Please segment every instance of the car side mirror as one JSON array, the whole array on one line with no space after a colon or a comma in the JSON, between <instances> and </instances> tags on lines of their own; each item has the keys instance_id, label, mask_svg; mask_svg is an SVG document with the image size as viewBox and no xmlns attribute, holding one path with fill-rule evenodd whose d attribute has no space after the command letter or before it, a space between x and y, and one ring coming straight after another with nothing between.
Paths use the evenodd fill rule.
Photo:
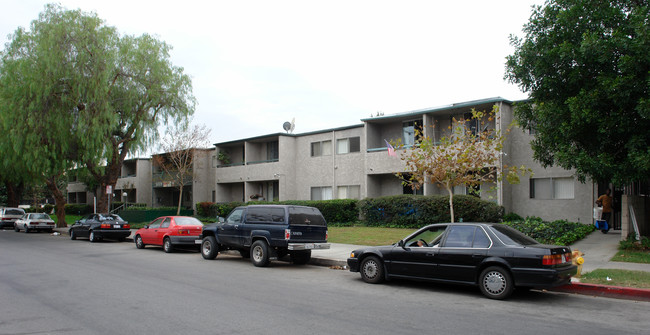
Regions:
<instances>
[{"instance_id":1,"label":"car side mirror","mask_svg":"<svg viewBox=\"0 0 650 335\"><path fill-rule=\"evenodd\" d=\"M149 229L149 225L145 225L144 227L145 229Z\"/></svg>"},{"instance_id":2,"label":"car side mirror","mask_svg":"<svg viewBox=\"0 0 650 335\"><path fill-rule=\"evenodd\" d=\"M225 222L225 218L220 216L218 217L217 218L219 223L223 223Z\"/></svg>"},{"instance_id":3,"label":"car side mirror","mask_svg":"<svg viewBox=\"0 0 650 335\"><path fill-rule=\"evenodd\" d=\"M405 249L407 248L405 248L405 244L404 240L400 240L398 243L399 246Z\"/></svg>"}]
</instances>

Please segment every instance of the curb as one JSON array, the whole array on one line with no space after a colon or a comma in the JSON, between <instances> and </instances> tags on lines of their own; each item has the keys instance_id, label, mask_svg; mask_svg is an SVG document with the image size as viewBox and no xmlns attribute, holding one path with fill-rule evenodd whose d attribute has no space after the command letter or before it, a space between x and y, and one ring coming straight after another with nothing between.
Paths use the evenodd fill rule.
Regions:
<instances>
[{"instance_id":1,"label":"curb","mask_svg":"<svg viewBox=\"0 0 650 335\"><path fill-rule=\"evenodd\" d=\"M308 264L312 265L330 267L341 267L339 268L347 267L347 261L336 260L325 258L313 257L313 255Z\"/></svg>"},{"instance_id":2,"label":"curb","mask_svg":"<svg viewBox=\"0 0 650 335\"><path fill-rule=\"evenodd\" d=\"M571 293L601 297L650 302L650 289L645 289L625 287L580 283L575 282L566 285L553 288L547 290L558 292Z\"/></svg>"}]
</instances>

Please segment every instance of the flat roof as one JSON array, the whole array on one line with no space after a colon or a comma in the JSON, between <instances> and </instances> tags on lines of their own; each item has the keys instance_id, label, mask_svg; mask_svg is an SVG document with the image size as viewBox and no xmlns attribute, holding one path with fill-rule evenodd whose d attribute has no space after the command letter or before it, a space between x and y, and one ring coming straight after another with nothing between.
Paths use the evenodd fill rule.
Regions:
<instances>
[{"instance_id":1,"label":"flat roof","mask_svg":"<svg viewBox=\"0 0 650 335\"><path fill-rule=\"evenodd\" d=\"M361 119L363 122L379 120L383 120L395 118L400 118L419 115L436 112L448 111L450 110L470 107L478 105L494 103L499 102L504 102L509 104L513 104L513 101L505 99L501 97L495 97L491 98L470 101L457 103L453 103L453 104L410 111L382 116L379 116Z\"/></svg>"},{"instance_id":2,"label":"flat roof","mask_svg":"<svg viewBox=\"0 0 650 335\"><path fill-rule=\"evenodd\" d=\"M263 135L224 142L215 143L214 146L226 145L240 142L253 141L268 138L283 136L292 137L296 137L312 135L321 133L325 133L335 131L339 131L357 128L364 127L364 124L357 124L353 125L326 129L308 132L296 134L282 133L282 132Z\"/></svg>"}]
</instances>

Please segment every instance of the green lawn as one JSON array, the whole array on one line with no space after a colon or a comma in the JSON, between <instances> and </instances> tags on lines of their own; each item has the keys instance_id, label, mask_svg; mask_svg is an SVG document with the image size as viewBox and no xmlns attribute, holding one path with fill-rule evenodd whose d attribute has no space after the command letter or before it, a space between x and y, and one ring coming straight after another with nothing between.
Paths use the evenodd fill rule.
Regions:
<instances>
[{"instance_id":1,"label":"green lawn","mask_svg":"<svg viewBox=\"0 0 650 335\"><path fill-rule=\"evenodd\" d=\"M415 229L387 228L368 227L328 227L329 237L328 242L332 243L351 244L375 246L382 245L387 245L395 243L415 231Z\"/></svg>"},{"instance_id":2,"label":"green lawn","mask_svg":"<svg viewBox=\"0 0 650 335\"><path fill-rule=\"evenodd\" d=\"M627 287L650 289L650 273L642 271L634 271L614 269L596 269L596 270L583 274L580 278L580 282L586 283Z\"/></svg>"},{"instance_id":3,"label":"green lawn","mask_svg":"<svg viewBox=\"0 0 650 335\"><path fill-rule=\"evenodd\" d=\"M650 251L626 250L620 250L610 261L624 262L641 263L650 264Z\"/></svg>"}]
</instances>

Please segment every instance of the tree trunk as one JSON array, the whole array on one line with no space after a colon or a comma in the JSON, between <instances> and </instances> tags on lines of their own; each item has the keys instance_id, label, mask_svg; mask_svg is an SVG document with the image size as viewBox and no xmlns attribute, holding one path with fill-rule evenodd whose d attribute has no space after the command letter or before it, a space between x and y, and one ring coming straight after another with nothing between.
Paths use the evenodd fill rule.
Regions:
<instances>
[{"instance_id":1,"label":"tree trunk","mask_svg":"<svg viewBox=\"0 0 650 335\"><path fill-rule=\"evenodd\" d=\"M182 202L183 189L183 185L182 184L179 190L179 198L178 202L177 213L176 215L180 215L180 211Z\"/></svg>"},{"instance_id":2,"label":"tree trunk","mask_svg":"<svg viewBox=\"0 0 650 335\"><path fill-rule=\"evenodd\" d=\"M55 210L57 219L56 226L58 228L63 228L68 226L65 220L65 207L66 201L65 197L58 187L56 181L56 177L46 178L45 182L48 188L54 197L55 199Z\"/></svg>"},{"instance_id":3,"label":"tree trunk","mask_svg":"<svg viewBox=\"0 0 650 335\"><path fill-rule=\"evenodd\" d=\"M454 214L453 199L453 189L448 185L446 185L446 188L448 192L449 196L450 215L450 222L453 223L455 222Z\"/></svg>"},{"instance_id":4,"label":"tree trunk","mask_svg":"<svg viewBox=\"0 0 650 335\"><path fill-rule=\"evenodd\" d=\"M8 207L18 207L23 194L24 189L24 185L22 182L16 185L15 183L11 182L5 182L7 193L7 197L8 197L7 201Z\"/></svg>"}]
</instances>

